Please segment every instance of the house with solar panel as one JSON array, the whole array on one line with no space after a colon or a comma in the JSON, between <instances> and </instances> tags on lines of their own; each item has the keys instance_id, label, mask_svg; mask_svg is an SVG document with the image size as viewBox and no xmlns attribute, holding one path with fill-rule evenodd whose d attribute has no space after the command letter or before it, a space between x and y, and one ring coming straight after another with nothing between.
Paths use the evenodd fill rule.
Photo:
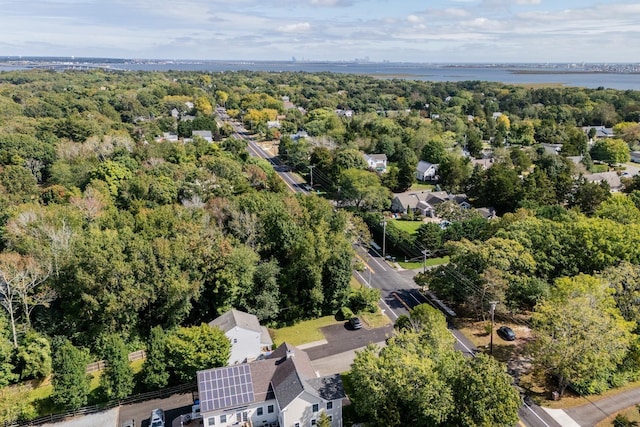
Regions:
<instances>
[{"instance_id":1,"label":"house with solar panel","mask_svg":"<svg viewBox=\"0 0 640 427\"><path fill-rule=\"evenodd\" d=\"M231 365L251 361L257 358L261 355L271 351L273 343L266 327L262 326L256 316L239 310L232 309L210 322L208 326L220 328L231 343L231 351L228 364Z\"/></svg>"},{"instance_id":2,"label":"house with solar panel","mask_svg":"<svg viewBox=\"0 0 640 427\"><path fill-rule=\"evenodd\" d=\"M236 365L197 372L198 393L203 426L284 427L306 427L316 425L321 414L325 411L334 427L342 427L342 401L346 397L339 374L321 377L316 374L306 353L296 347L284 343L263 359Z\"/></svg>"}]
</instances>

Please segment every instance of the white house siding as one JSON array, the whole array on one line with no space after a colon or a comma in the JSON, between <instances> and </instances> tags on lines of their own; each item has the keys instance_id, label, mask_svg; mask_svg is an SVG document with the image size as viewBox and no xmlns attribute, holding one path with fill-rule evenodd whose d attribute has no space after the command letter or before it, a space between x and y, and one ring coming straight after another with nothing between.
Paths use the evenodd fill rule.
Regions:
<instances>
[{"instance_id":1,"label":"white house siding","mask_svg":"<svg viewBox=\"0 0 640 427\"><path fill-rule=\"evenodd\" d=\"M341 401L332 401L333 408L327 412L325 401L307 392L304 392L293 401L289 406L283 409L282 414L282 423L280 427L295 427L296 423L301 427L310 427L313 419L318 420L323 411L332 416L332 427L342 427L342 416ZM318 411L313 413L313 404L318 404Z\"/></svg>"},{"instance_id":2,"label":"white house siding","mask_svg":"<svg viewBox=\"0 0 640 427\"><path fill-rule=\"evenodd\" d=\"M231 342L231 352L229 360L229 365L232 365L242 363L247 359L250 361L258 357L261 353L261 339L260 332L253 331L241 328L237 327L237 326L224 333Z\"/></svg>"},{"instance_id":3,"label":"white house siding","mask_svg":"<svg viewBox=\"0 0 640 427\"><path fill-rule=\"evenodd\" d=\"M203 423L205 427L212 425L219 427L235 426L242 425L246 412L246 419L250 421L255 426L262 426L266 424L274 423L278 421L278 408L276 400L272 400L258 404L253 404L249 407L232 409L210 413L203 415ZM268 414L268 406L273 404L273 412ZM258 408L262 408L263 414L258 416ZM221 421L221 415L226 416L226 422ZM209 424L210 418L214 418L214 424Z\"/></svg>"}]
</instances>

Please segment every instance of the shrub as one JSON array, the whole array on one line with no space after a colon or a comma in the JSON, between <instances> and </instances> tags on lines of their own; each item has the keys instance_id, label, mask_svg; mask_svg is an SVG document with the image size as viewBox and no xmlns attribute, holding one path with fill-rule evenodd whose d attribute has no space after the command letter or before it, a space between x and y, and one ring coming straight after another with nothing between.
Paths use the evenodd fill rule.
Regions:
<instances>
[{"instance_id":1,"label":"shrub","mask_svg":"<svg viewBox=\"0 0 640 427\"><path fill-rule=\"evenodd\" d=\"M350 308L348 307L341 307L336 314L336 319L339 320L346 320L354 316L354 314Z\"/></svg>"}]
</instances>

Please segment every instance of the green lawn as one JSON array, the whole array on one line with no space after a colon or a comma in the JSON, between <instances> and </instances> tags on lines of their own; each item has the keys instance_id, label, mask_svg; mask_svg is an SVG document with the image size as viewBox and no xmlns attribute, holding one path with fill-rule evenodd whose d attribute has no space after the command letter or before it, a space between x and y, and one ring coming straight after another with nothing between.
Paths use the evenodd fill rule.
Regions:
<instances>
[{"instance_id":1,"label":"green lawn","mask_svg":"<svg viewBox=\"0 0 640 427\"><path fill-rule=\"evenodd\" d=\"M434 189L434 185L415 182L410 188L410 191L431 191Z\"/></svg>"},{"instance_id":2,"label":"green lawn","mask_svg":"<svg viewBox=\"0 0 640 427\"><path fill-rule=\"evenodd\" d=\"M319 328L337 323L338 323L333 315L311 320L302 321L294 325L277 329L270 329L271 336L275 345L278 346L284 342L294 345L299 345L325 339Z\"/></svg>"},{"instance_id":3,"label":"green lawn","mask_svg":"<svg viewBox=\"0 0 640 427\"><path fill-rule=\"evenodd\" d=\"M411 235L413 235L423 223L422 221L395 220L388 222L388 224L392 224L396 228L406 232Z\"/></svg>"},{"instance_id":4,"label":"green lawn","mask_svg":"<svg viewBox=\"0 0 640 427\"><path fill-rule=\"evenodd\" d=\"M444 264L449 262L449 256L433 258L428 258L426 261L426 267ZM417 269L423 267L423 261L417 262L409 262L397 261L400 266L405 269Z\"/></svg>"}]
</instances>

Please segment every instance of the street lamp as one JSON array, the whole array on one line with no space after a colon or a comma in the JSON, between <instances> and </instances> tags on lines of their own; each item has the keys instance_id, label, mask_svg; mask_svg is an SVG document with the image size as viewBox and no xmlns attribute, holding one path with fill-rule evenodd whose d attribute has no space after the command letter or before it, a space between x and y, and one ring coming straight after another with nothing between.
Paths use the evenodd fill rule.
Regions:
<instances>
[{"instance_id":1,"label":"street lamp","mask_svg":"<svg viewBox=\"0 0 640 427\"><path fill-rule=\"evenodd\" d=\"M494 318L495 308L498 303L498 301L492 301L490 302L491 306L490 310L491 316L491 326L490 347L490 353L492 356L493 352L493 338L494 322Z\"/></svg>"}]
</instances>

